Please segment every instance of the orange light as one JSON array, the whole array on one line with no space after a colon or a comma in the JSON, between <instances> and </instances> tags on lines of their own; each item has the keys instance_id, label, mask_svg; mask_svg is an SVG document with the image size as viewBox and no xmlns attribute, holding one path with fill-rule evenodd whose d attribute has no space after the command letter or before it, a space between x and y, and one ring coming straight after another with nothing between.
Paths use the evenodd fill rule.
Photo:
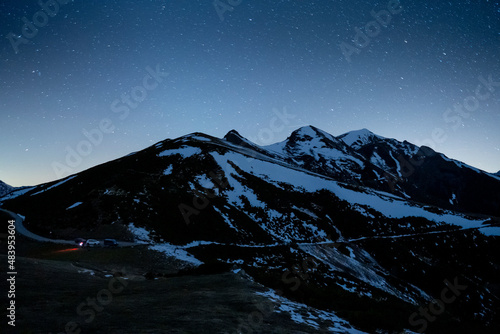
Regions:
<instances>
[{"instance_id":1,"label":"orange light","mask_svg":"<svg viewBox=\"0 0 500 334\"><path fill-rule=\"evenodd\" d=\"M75 251L79 249L80 248L68 248L70 249L65 249L56 251L53 253L59 253L64 252Z\"/></svg>"}]
</instances>

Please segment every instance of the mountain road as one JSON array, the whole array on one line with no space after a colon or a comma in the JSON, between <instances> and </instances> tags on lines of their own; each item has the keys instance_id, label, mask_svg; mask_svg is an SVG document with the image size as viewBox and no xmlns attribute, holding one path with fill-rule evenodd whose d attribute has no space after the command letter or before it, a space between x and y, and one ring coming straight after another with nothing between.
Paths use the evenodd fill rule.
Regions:
<instances>
[{"instance_id":1,"label":"mountain road","mask_svg":"<svg viewBox=\"0 0 500 334\"><path fill-rule=\"evenodd\" d=\"M62 244L66 244L75 245L74 240L52 239L37 235L33 233L26 229L24 225L23 226L24 217L11 211L3 209L0 210L11 216L15 221L15 229L17 233L31 239L41 242L48 242ZM143 243L130 242L122 241L118 241L119 247L128 247L140 245Z\"/></svg>"}]
</instances>

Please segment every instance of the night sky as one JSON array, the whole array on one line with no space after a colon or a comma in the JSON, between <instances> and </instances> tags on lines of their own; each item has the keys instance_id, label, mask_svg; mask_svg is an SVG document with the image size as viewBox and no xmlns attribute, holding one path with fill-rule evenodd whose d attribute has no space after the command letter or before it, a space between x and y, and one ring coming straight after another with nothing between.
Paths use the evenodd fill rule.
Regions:
<instances>
[{"instance_id":1,"label":"night sky","mask_svg":"<svg viewBox=\"0 0 500 334\"><path fill-rule=\"evenodd\" d=\"M366 1L344 0L328 1L170 0L133 1L129 0L69 1L41 0L47 4L44 12L36 0L2 0L0 6L0 180L15 186L32 185L57 179L144 148L165 139L200 131L220 138L232 128L261 146L284 140L294 129L311 124L334 135L364 128L382 136L429 146L453 158L490 172L497 172L500 168L500 3L492 0L414 1Z\"/></svg>"}]
</instances>

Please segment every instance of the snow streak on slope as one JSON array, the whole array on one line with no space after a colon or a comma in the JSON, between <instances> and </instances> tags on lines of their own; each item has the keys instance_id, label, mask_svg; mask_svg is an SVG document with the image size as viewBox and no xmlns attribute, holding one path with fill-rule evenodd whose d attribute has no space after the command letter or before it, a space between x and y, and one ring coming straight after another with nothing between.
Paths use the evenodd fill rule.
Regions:
<instances>
[{"instance_id":1,"label":"snow streak on slope","mask_svg":"<svg viewBox=\"0 0 500 334\"><path fill-rule=\"evenodd\" d=\"M77 177L79 175L73 175L47 188L37 192L33 194L30 195L32 196L37 195L42 193L48 190L52 189L61 185L68 181L69 181Z\"/></svg>"},{"instance_id":2,"label":"snow streak on slope","mask_svg":"<svg viewBox=\"0 0 500 334\"><path fill-rule=\"evenodd\" d=\"M66 208L66 210L69 210L74 208L84 203L82 202L77 202L72 205Z\"/></svg>"}]
</instances>

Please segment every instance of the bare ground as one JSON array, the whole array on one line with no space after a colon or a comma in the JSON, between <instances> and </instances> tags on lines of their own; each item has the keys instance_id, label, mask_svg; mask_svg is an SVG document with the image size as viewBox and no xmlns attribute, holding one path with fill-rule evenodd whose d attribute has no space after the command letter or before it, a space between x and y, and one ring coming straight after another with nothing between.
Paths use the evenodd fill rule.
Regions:
<instances>
[{"instance_id":1,"label":"bare ground","mask_svg":"<svg viewBox=\"0 0 500 334\"><path fill-rule=\"evenodd\" d=\"M242 275L230 272L208 275L188 275L176 276L180 263L166 258L161 254L148 250L144 247L82 250L62 245L35 242L19 236L17 242L16 275L16 327L1 332L12 333L105 333L109 334L130 333L308 333L310 328L297 324L285 313L274 312L275 305L264 297L254 294L267 290ZM5 242L2 242L0 259L2 268L6 268ZM146 280L145 274L151 271L169 276ZM2 305L7 305L6 286L2 290ZM1 328L6 328L6 321L2 320Z\"/></svg>"}]
</instances>

